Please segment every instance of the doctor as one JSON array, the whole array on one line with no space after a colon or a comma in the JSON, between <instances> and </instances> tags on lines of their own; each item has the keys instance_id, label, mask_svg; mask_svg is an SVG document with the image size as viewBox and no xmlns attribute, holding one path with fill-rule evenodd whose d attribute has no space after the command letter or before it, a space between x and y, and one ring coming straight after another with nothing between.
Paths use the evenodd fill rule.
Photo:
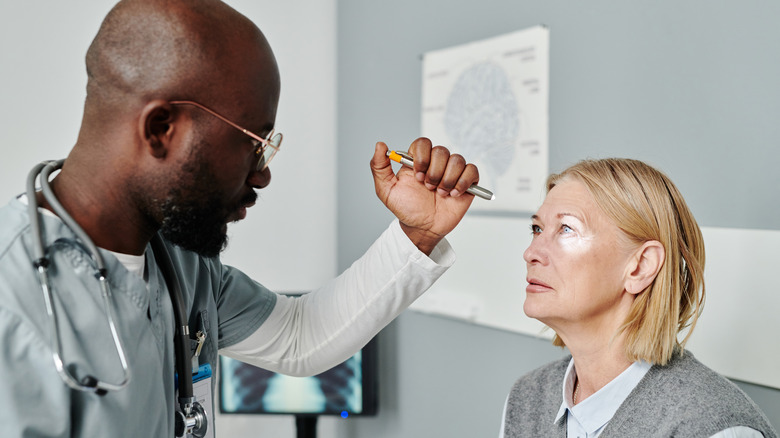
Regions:
<instances>
[{"instance_id":1,"label":"doctor","mask_svg":"<svg viewBox=\"0 0 780 438\"><path fill-rule=\"evenodd\" d=\"M267 369L295 375L314 375L348 358L430 286L455 258L444 237L462 218L474 197L464 190L479 180L477 168L424 138L410 144L416 167L392 172L385 143L377 143L371 164L377 196L398 217L360 260L335 280L302 298L292 299L274 294L239 271L220 263L219 253L225 247L227 223L243 219L271 178L269 162L284 146L274 125L280 86L278 68L266 39L253 23L228 6L216 0L125 0L116 5L105 19L86 56L88 80L83 119L77 142L51 183L51 191L76 225L69 226L52 202L39 192L13 199L0 212L0 419L4 436L67 437L174 437L177 402L175 394L174 312L160 252L149 244L159 239L180 289L194 363L216 367L218 352ZM55 321L50 314L35 267L34 235L39 235L44 246ZM103 272L111 296L106 308L95 266L97 257L75 233L82 228L106 266ZM40 227L31 226L31 217L38 217ZM108 390L93 391L96 381ZM65 373L79 384L66 384ZM27 205L41 207L28 214Z\"/></svg>"}]
</instances>

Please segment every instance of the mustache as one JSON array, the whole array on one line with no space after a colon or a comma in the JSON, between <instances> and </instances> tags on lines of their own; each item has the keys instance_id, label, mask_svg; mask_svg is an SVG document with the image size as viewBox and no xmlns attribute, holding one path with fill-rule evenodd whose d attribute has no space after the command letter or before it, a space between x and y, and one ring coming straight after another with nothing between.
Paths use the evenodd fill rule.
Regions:
<instances>
[{"instance_id":1,"label":"mustache","mask_svg":"<svg viewBox=\"0 0 780 438\"><path fill-rule=\"evenodd\" d=\"M258 194L254 191L250 191L246 196L242 197L239 203L239 207L242 207L253 204L255 203L258 197Z\"/></svg>"}]
</instances>

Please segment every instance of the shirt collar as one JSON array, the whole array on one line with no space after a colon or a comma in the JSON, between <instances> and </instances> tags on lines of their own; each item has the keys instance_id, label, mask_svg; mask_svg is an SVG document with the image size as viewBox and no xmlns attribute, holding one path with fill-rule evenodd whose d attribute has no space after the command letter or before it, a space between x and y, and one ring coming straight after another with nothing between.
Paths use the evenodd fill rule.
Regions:
<instances>
[{"instance_id":1,"label":"shirt collar","mask_svg":"<svg viewBox=\"0 0 780 438\"><path fill-rule=\"evenodd\" d=\"M573 404L572 396L576 379L576 370L572 359L567 368L563 381L563 400L555 419L555 424L559 423L567 412L575 418L590 435L604 426L614 415L620 406L653 365L642 361L635 362L601 389L575 406Z\"/></svg>"},{"instance_id":2,"label":"shirt collar","mask_svg":"<svg viewBox=\"0 0 780 438\"><path fill-rule=\"evenodd\" d=\"M145 255L143 254L138 256L134 255L120 253L106 250L107 251L114 255L127 270L143 278L145 274ZM38 210L42 212L46 216L59 219L55 214L45 208L39 207ZM24 205L29 205L29 201L25 192L17 197L19 201Z\"/></svg>"}]
</instances>

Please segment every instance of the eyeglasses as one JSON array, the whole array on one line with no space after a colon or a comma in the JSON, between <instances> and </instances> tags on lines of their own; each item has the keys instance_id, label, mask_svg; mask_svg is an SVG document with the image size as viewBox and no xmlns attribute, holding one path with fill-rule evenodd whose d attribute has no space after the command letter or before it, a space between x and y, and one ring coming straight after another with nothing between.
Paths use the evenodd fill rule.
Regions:
<instances>
[{"instance_id":1,"label":"eyeglasses","mask_svg":"<svg viewBox=\"0 0 780 438\"><path fill-rule=\"evenodd\" d=\"M276 133L272 129L265 138L253 133L212 110L194 101L170 101L169 103L173 105L191 105L203 110L219 119L240 131L252 139L252 143L255 148L255 154L260 156L256 169L259 172L267 168L272 159L279 150L283 137L281 133Z\"/></svg>"}]
</instances>

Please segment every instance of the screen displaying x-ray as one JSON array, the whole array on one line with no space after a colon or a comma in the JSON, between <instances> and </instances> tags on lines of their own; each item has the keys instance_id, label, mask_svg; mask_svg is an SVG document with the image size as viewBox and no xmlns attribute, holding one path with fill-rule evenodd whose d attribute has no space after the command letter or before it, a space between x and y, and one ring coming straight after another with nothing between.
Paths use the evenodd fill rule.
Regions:
<instances>
[{"instance_id":1,"label":"screen displaying x-ray","mask_svg":"<svg viewBox=\"0 0 780 438\"><path fill-rule=\"evenodd\" d=\"M352 415L372 415L376 413L377 403L377 385L374 340L368 345L344 362L320 374L310 377L291 377L259 368L224 356L220 356L220 412L225 413L262 414L297 414L338 415L345 418Z\"/></svg>"}]
</instances>

